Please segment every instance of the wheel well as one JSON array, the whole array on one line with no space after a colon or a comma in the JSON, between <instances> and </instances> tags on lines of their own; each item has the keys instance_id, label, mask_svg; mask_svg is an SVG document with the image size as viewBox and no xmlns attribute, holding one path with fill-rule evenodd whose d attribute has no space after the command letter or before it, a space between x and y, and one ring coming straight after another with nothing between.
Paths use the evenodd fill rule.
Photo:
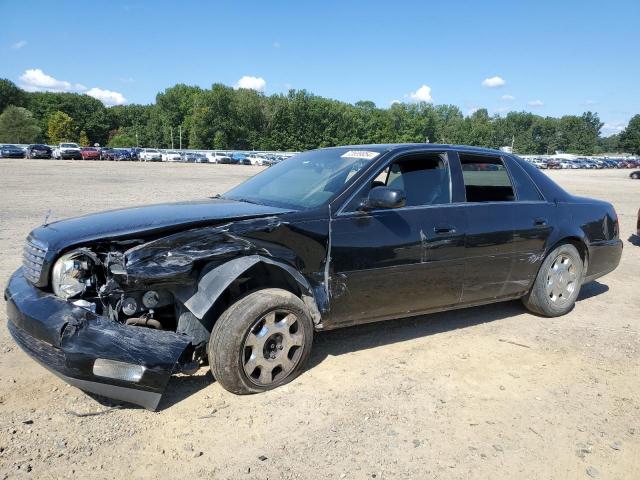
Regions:
<instances>
[{"instance_id":1,"label":"wheel well","mask_svg":"<svg viewBox=\"0 0 640 480\"><path fill-rule=\"evenodd\" d=\"M203 319L205 324L210 330L223 312L233 304L245 296L257 290L265 288L279 288L288 291L301 298L303 293L300 286L290 274L281 268L261 262L254 265L245 271L228 286L220 295L216 300Z\"/></svg>"},{"instance_id":2,"label":"wheel well","mask_svg":"<svg viewBox=\"0 0 640 480\"><path fill-rule=\"evenodd\" d=\"M549 249L549 252L553 251L557 247L562 244L570 244L574 246L578 251L580 255L584 265L584 271L586 272L588 265L589 258L588 253L588 248L582 240L577 237L565 237L556 243L553 247Z\"/></svg>"}]
</instances>

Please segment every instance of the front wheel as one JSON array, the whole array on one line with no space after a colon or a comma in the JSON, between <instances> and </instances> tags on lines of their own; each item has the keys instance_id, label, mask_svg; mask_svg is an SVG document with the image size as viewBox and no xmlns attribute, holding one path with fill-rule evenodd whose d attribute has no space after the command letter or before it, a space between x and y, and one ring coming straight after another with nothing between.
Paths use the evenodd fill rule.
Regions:
<instances>
[{"instance_id":1,"label":"front wheel","mask_svg":"<svg viewBox=\"0 0 640 480\"><path fill-rule=\"evenodd\" d=\"M541 266L531 291L523 299L524 304L531 312L550 317L560 316L569 312L573 307L578 296L584 277L584 264L578 251L572 244L563 244L554 249L545 259Z\"/></svg>"},{"instance_id":2,"label":"front wheel","mask_svg":"<svg viewBox=\"0 0 640 480\"><path fill-rule=\"evenodd\" d=\"M285 290L272 288L255 291L233 304L222 314L213 327L207 349L210 365L214 378L227 390L236 394L248 394L261 392L275 388L289 382L300 374L310 354L313 338L313 323L306 306L297 296Z\"/></svg>"}]
</instances>

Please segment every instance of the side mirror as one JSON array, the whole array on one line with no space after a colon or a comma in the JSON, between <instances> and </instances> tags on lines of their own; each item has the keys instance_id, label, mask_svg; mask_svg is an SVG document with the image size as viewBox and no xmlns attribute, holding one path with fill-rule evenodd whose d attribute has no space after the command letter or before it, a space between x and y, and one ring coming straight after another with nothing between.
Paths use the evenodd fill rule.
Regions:
<instances>
[{"instance_id":1,"label":"side mirror","mask_svg":"<svg viewBox=\"0 0 640 480\"><path fill-rule=\"evenodd\" d=\"M376 209L380 208L387 209L399 208L405 206L406 202L406 197L403 190L397 190L386 187L379 186L373 188L370 190L366 204L366 209Z\"/></svg>"}]
</instances>

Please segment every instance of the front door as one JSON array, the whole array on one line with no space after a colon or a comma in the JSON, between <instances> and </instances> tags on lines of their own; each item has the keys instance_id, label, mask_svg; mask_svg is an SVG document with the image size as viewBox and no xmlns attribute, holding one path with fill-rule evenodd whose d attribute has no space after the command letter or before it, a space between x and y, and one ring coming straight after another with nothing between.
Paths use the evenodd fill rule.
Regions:
<instances>
[{"instance_id":1,"label":"front door","mask_svg":"<svg viewBox=\"0 0 640 480\"><path fill-rule=\"evenodd\" d=\"M465 205L451 203L451 179L449 162L446 153L408 153L394 160L382 171L371 177L367 183L332 221L331 234L330 312L327 327L402 317L445 308L455 305L460 301L464 268L464 247L466 227ZM404 191L407 199L405 207L391 209L357 210L372 186L383 186Z\"/></svg>"}]
</instances>

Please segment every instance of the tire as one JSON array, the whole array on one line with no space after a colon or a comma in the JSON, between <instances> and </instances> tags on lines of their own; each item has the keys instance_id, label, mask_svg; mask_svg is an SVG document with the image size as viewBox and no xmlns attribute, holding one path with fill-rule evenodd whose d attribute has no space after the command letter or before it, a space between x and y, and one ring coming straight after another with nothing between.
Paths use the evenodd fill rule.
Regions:
<instances>
[{"instance_id":1,"label":"tire","mask_svg":"<svg viewBox=\"0 0 640 480\"><path fill-rule=\"evenodd\" d=\"M638 179L640 178L640 174L634 172L634 173L631 174L631 178L634 179Z\"/></svg>"},{"instance_id":2,"label":"tire","mask_svg":"<svg viewBox=\"0 0 640 480\"><path fill-rule=\"evenodd\" d=\"M207 352L212 373L215 379L227 390L235 394L252 394L269 390L290 382L301 373L310 354L313 340L313 323L307 308L299 298L286 290L271 288L256 291L242 298L232 305L222 314L214 325L207 347Z\"/></svg>"},{"instance_id":3,"label":"tire","mask_svg":"<svg viewBox=\"0 0 640 480\"><path fill-rule=\"evenodd\" d=\"M528 294L522 299L526 308L535 313L549 317L555 317L563 315L571 311L579 294L584 277L584 263L577 249L572 244L562 244L549 253L542 264L532 288Z\"/></svg>"}]
</instances>

